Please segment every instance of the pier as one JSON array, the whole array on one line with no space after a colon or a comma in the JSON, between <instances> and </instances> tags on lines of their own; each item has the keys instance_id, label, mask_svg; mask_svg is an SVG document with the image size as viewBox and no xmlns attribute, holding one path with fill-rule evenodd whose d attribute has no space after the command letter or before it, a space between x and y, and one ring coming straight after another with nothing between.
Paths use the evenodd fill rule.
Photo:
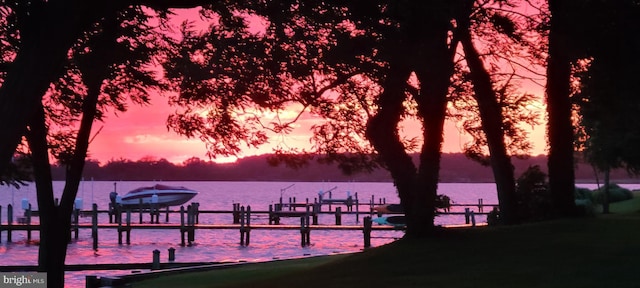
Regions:
<instances>
[{"instance_id":1,"label":"pier","mask_svg":"<svg viewBox=\"0 0 640 288\"><path fill-rule=\"evenodd\" d=\"M131 245L131 233L136 230L150 229L179 231L180 246L191 246L196 240L197 230L237 230L240 236L239 242L241 246L250 246L251 232L262 230L300 230L300 243L302 247L310 245L312 231L321 230L359 230L363 232L363 247L371 247L372 232L400 230L405 228L388 225L372 225L371 220L375 213L373 207L386 203L384 199L375 202L373 198L366 203L360 203L356 192L355 197L340 199L326 198L310 202L308 199L301 203L295 202L295 198L290 198L288 202L283 202L282 197L277 205L269 205L269 210L251 210L250 206L246 207L234 202L231 210L200 210L200 203L192 203L186 207L181 206L179 210L161 209L154 207L133 210L129 209L125 210L111 205L105 210L99 210L97 204L93 204L91 210L76 209L73 214L71 232L72 239L78 239L79 229L92 229L93 250L99 249L99 230L115 230L118 234L118 245ZM39 231L40 225L31 219L39 215L38 211L31 211L31 204L23 203L24 216L15 217L14 209L10 204L6 208L6 222L2 216L4 209L0 205L0 241L2 233L6 233L6 242L12 242L13 231L27 231L27 242L32 241L32 231ZM465 225L476 226L475 215L488 213L484 211L484 206L495 207L495 204L485 204L480 198L477 204L454 204L450 206L464 208L464 212L460 211L453 212L449 211L439 213L443 215L465 215ZM229 222L201 224L200 217L213 214L229 215ZM281 218L299 218L299 224L281 224ZM356 225L343 225L342 219L349 216L355 218ZM170 217L173 213L179 215L179 222L170 224ZM332 219L331 223L320 223L320 215L324 215L323 220ZM81 223L80 218L92 217L90 222ZM108 214L108 223L100 223L100 219L105 219ZM360 206L365 206L368 212L360 212ZM159 221L163 213L164 222ZM136 215L138 221L133 221ZM325 205L329 209L322 209ZM477 212L471 208L478 208ZM362 215L362 225L360 220Z\"/></svg>"}]
</instances>

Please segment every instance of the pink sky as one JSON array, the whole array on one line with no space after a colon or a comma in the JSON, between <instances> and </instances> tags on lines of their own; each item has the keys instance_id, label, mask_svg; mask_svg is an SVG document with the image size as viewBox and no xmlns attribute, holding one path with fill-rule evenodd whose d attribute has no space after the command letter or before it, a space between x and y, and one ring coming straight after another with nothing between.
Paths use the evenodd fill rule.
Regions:
<instances>
[{"instance_id":1,"label":"pink sky","mask_svg":"<svg viewBox=\"0 0 640 288\"><path fill-rule=\"evenodd\" d=\"M109 114L105 122L96 122L93 127L96 132L101 126L103 127L91 144L89 150L89 158L97 160L104 164L112 159L124 158L136 161L144 157L164 158L173 163L181 163L188 158L195 157L205 160L209 160L206 155L206 146L198 139L189 139L167 130L165 121L170 112L174 110L167 103L167 99L157 96L152 101L151 105L143 107L139 106L131 106L128 112L117 115ZM299 128L284 139L277 135L272 136L270 143L259 149L246 149L240 157L263 154L272 152L272 148L278 145L285 145L290 147L309 148L309 128L316 120L306 118L299 122ZM460 152L463 145L466 141L465 136L461 134L454 123L448 122L446 126L444 147L443 152ZM533 155L545 154L545 126L537 126L531 131L530 138L534 144ZM420 133L418 126L405 128L410 133ZM232 159L216 159L216 161L229 161Z\"/></svg>"},{"instance_id":2,"label":"pink sky","mask_svg":"<svg viewBox=\"0 0 640 288\"><path fill-rule=\"evenodd\" d=\"M97 160L104 164L110 160L122 158L133 160L138 160L144 157L164 158L173 163L181 163L188 158L195 157L207 160L205 145L198 139L188 139L168 130L165 122L169 114L176 109L169 106L166 98L155 96L151 101L151 105L142 107L130 104L128 112L118 114L108 113L104 122L95 122L94 127L94 133L103 125L102 129L89 147L89 158ZM298 122L299 127L295 132L284 139L277 135L273 136L270 142L259 149L246 149L240 157L270 153L275 146L282 146L304 148L309 149L309 127L317 121L308 117ZM459 152L467 139L456 127L455 123L447 122L445 130L445 142L443 148L443 152ZM544 124L531 129L530 139L534 144L533 155L544 154L546 145ZM194 11L182 10L176 19L176 24L186 19L196 20L200 19ZM542 87L531 85L525 91L539 96L542 103ZM416 125L415 127L407 127L406 132L416 136L420 131L420 127ZM216 161L231 161L234 159L216 159Z\"/></svg>"}]
</instances>

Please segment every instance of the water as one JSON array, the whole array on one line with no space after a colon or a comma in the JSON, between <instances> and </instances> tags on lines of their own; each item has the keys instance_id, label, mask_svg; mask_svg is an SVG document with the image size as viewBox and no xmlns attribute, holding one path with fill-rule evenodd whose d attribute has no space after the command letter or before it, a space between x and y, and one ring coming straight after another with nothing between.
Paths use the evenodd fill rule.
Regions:
<instances>
[{"instance_id":1,"label":"water","mask_svg":"<svg viewBox=\"0 0 640 288\"><path fill-rule=\"evenodd\" d=\"M92 251L91 229L81 229L78 240L68 246L67 264L137 263L152 261L152 250L161 250L161 262L167 262L168 248L175 248L176 262L260 261L295 257L356 252L363 250L362 230L349 231L311 230L311 246L300 247L300 232L296 230L252 230L251 243L248 247L239 246L239 230L196 230L195 245L188 247L180 247L180 232L176 230L132 230L131 235L131 245L118 245L118 235L115 229L100 230L99 235L99 248L97 252ZM233 203L251 207L253 211L268 210L268 205L278 203L280 196L286 202L291 197L295 197L297 202L314 201L320 191L326 191L336 186L331 198L346 198L347 194L356 195L360 203L379 202L395 203L399 202L393 183L333 182L246 182L202 181L198 182L163 182L164 184L184 186L200 192L192 201L200 202L200 210L232 210ZM481 198L486 205L498 203L494 183L441 183L439 187L439 193L448 195L454 203L475 204ZM37 265L38 245L28 244L26 232L13 232L13 243L6 243L7 232L1 234L0 253L3 265ZM97 203L100 210L108 209L109 194L114 188L114 182L106 181L82 182L78 195L82 202L82 210L89 210L92 203ZM14 215L21 216L23 199L32 204L33 209L37 210L35 187L29 187L18 190L0 185L0 203L3 215L2 220L6 224L6 206L11 203L14 207ZM67 287L84 287L84 275L121 275L130 271L81 271L67 273ZM374 247L386 244L402 236L401 231L373 231L371 242ZM200 214L200 224L231 224L233 217L229 214ZM138 187L151 185L157 182L141 182L116 182L116 188L120 195ZM342 215L343 225L361 225L362 218L369 210L369 206L360 206L361 214L357 220L355 215ZM464 224L464 216L437 216L436 224ZM320 215L319 224L334 224L335 218L331 215ZM55 197L60 197L65 182L54 182ZM299 224L299 218L282 218L281 224ZM169 223L180 223L179 214L171 214ZM252 224L266 224L267 219L252 219ZM108 216L102 213L99 223L108 223ZM138 214L133 214L132 223L138 223ZM478 215L477 222L485 222L486 217ZM90 223L90 217L80 219L81 223ZM594 188L595 185L585 184L580 187ZM38 240L38 232L34 231L32 238ZM148 215L144 215L145 223L150 220ZM164 213L159 219L164 223ZM323 205L323 212L328 208Z\"/></svg>"}]
</instances>

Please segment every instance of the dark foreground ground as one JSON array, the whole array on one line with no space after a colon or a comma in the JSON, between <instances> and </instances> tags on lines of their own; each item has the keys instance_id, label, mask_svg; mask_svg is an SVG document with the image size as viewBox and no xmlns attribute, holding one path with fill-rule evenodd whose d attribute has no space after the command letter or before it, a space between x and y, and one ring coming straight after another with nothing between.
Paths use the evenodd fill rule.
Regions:
<instances>
[{"instance_id":1,"label":"dark foreground ground","mask_svg":"<svg viewBox=\"0 0 640 288\"><path fill-rule=\"evenodd\" d=\"M331 256L251 265L232 269L167 276L131 284L135 287L295 287L313 288L346 287L352 288L391 287L475 287L545 287L640 287L640 197L612 206L613 214L576 219L570 219L505 227L483 227L456 229L448 229L436 237L423 240L400 240L390 244L350 255Z\"/></svg>"}]
</instances>

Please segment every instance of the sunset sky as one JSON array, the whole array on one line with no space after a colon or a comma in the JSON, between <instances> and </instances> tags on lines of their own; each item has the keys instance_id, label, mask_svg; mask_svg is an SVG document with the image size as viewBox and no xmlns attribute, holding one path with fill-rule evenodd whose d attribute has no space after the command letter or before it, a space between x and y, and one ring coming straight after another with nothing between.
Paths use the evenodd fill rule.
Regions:
<instances>
[{"instance_id":1,"label":"sunset sky","mask_svg":"<svg viewBox=\"0 0 640 288\"><path fill-rule=\"evenodd\" d=\"M105 122L95 122L94 127L94 132L103 127L90 146L89 158L99 160L103 165L110 160L122 158L133 160L138 160L144 157L164 158L173 163L181 163L188 158L195 157L205 160L209 160L206 154L206 146L198 139L189 139L167 130L165 122L167 117L174 109L168 106L166 99L158 96L152 100L151 105L143 107L137 106L131 106L128 112L117 115L109 114ZM308 117L299 122L299 127L295 132L284 139L276 135L272 137L270 143L259 149L247 149L241 157L268 153L272 152L272 147L279 145L291 147L309 148L309 127L318 121ZM460 152L465 140L454 123L448 122L445 134L444 152ZM533 155L545 153L545 126L538 126L533 129L530 136L534 143ZM419 127L407 127L407 133L420 133ZM233 159L217 159L214 161L229 161Z\"/></svg>"},{"instance_id":2,"label":"sunset sky","mask_svg":"<svg viewBox=\"0 0 640 288\"><path fill-rule=\"evenodd\" d=\"M144 157L150 157L158 159L164 158L171 162L178 164L192 157L197 157L204 160L209 160L206 154L206 146L198 139L188 139L168 130L165 123L167 118L175 108L169 106L165 97L156 96L151 99L151 105L145 106L130 105L127 112L118 114L108 113L104 122L94 122L94 133L101 129L89 147L89 158L97 160L104 164L110 160L122 158L132 160L138 160ZM274 146L296 147L309 149L309 127L319 120L311 117L307 117L297 122L298 126L294 133L283 139L278 135L272 135L270 143L258 149L246 149L240 157L271 153ZM465 137L456 127L455 123L448 122L446 126L443 152L459 152L466 141ZM530 138L534 144L533 155L544 154L546 145L544 124L531 129ZM195 10L182 10L176 17L175 22L179 23L186 19L198 19ZM531 86L521 90L538 96L542 103L543 88L535 85ZM420 127L406 127L406 133L413 136L420 132ZM220 158L214 160L219 162L236 160Z\"/></svg>"}]
</instances>

